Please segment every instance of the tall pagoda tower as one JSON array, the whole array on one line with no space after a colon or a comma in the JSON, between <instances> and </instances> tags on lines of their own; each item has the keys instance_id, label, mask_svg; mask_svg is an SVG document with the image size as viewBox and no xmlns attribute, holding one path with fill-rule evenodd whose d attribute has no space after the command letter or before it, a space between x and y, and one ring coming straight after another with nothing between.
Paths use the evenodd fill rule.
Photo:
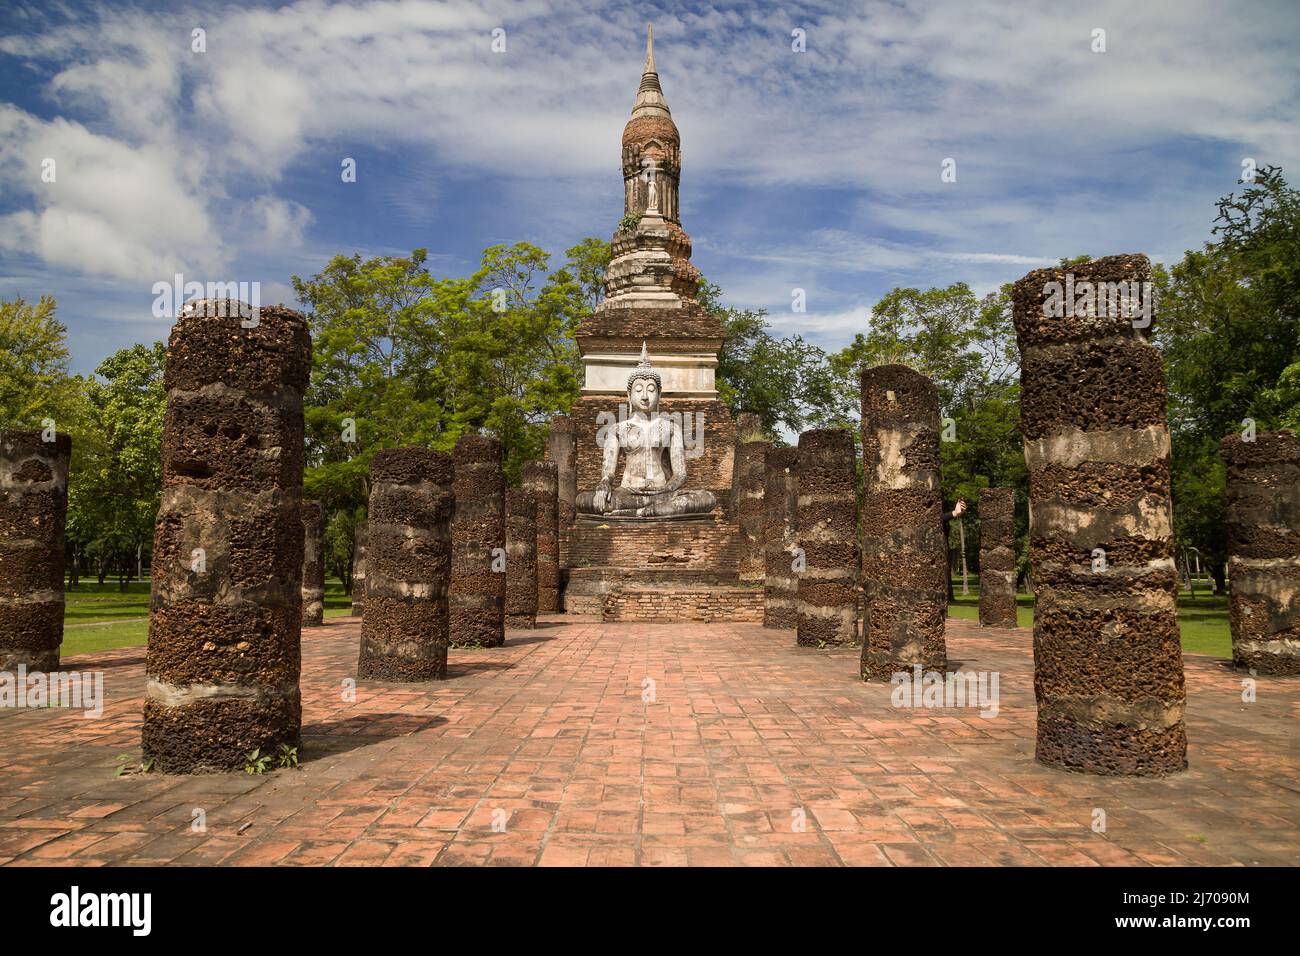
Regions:
<instances>
[{"instance_id":1,"label":"tall pagoda tower","mask_svg":"<svg viewBox=\"0 0 1300 956\"><path fill-rule=\"evenodd\" d=\"M691 239L681 226L679 192L681 164L681 139L661 86L654 58L652 30L648 29L645 65L631 113L621 137L621 163L624 182L624 224L639 216L634 228L617 230L612 239L612 260L607 271L605 300L579 324L576 339L585 373L581 399L575 409L577 488L592 488L599 479L601 459L597 438L600 412L619 414L619 405L625 403L628 375L639 362L644 342L650 363L663 377L661 411L682 414L688 445L688 487L712 490L725 511L731 492L735 428L728 407L719 400L714 377L723 340L723 323L696 301L700 272L691 262Z\"/></svg>"},{"instance_id":2,"label":"tall pagoda tower","mask_svg":"<svg viewBox=\"0 0 1300 956\"><path fill-rule=\"evenodd\" d=\"M553 422L553 438L572 451L550 452L561 465L561 513L572 503L572 489L594 489L601 478L603 432L626 413L628 376L642 359L643 344L662 384L659 412L680 419L686 448L686 490L710 490L718 503L710 514L656 518L577 515L561 530L566 610L600 611L600 597L617 581L678 580L735 583L738 563L738 528L732 507L736 428L728 407L720 400L714 379L723 342L723 323L696 300L700 273L691 262L691 241L681 224L680 192L681 142L655 64L652 32L648 31L645 63L630 117L622 132L623 219L612 240L612 260L607 271L604 301L581 321L575 337L584 368L582 395L560 428Z\"/></svg>"}]
</instances>

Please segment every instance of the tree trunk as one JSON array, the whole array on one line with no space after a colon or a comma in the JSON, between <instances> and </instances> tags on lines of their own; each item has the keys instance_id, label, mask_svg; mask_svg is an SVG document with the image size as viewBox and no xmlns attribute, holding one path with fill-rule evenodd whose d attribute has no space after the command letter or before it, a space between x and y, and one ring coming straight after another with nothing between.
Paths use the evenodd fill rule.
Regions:
<instances>
[{"instance_id":1,"label":"tree trunk","mask_svg":"<svg viewBox=\"0 0 1300 956\"><path fill-rule=\"evenodd\" d=\"M1220 597L1226 593L1226 566L1221 562L1209 562L1208 567L1214 582L1213 594Z\"/></svg>"}]
</instances>

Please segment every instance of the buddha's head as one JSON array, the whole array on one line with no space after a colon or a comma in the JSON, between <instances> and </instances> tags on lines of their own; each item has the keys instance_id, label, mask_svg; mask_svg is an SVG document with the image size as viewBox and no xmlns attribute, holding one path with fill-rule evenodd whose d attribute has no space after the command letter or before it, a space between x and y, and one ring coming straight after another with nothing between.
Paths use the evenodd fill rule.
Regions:
<instances>
[{"instance_id":1,"label":"buddha's head","mask_svg":"<svg viewBox=\"0 0 1300 956\"><path fill-rule=\"evenodd\" d=\"M627 385L629 407L635 412L652 413L658 408L662 385L660 375L649 363L646 342L643 346L640 362L629 376Z\"/></svg>"}]
</instances>

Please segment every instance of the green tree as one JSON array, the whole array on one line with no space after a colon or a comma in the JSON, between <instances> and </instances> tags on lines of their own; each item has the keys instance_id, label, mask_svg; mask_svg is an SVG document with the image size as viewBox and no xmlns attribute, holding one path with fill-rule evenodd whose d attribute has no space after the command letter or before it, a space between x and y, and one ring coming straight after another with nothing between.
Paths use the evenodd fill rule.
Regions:
<instances>
[{"instance_id":1,"label":"green tree","mask_svg":"<svg viewBox=\"0 0 1300 956\"><path fill-rule=\"evenodd\" d=\"M78 406L79 381L69 374L65 327L55 318L56 304L52 297L42 296L36 305L29 304L21 296L11 300L0 300L0 427L32 428L40 426L44 419L53 419L60 431L66 430L63 423Z\"/></svg>"},{"instance_id":2,"label":"green tree","mask_svg":"<svg viewBox=\"0 0 1300 956\"><path fill-rule=\"evenodd\" d=\"M757 414L768 439L794 438L805 429L843 424L846 410L841 407L841 397L824 351L796 335L779 338L772 334L766 312L725 307L721 304L722 292L717 285L701 281L699 296L702 305L721 319L725 336L715 376L720 397L735 415L744 412Z\"/></svg>"},{"instance_id":3,"label":"green tree","mask_svg":"<svg viewBox=\"0 0 1300 956\"><path fill-rule=\"evenodd\" d=\"M869 332L857 334L849 345L829 358L841 395L841 403L856 418L862 368L899 362L917 369L934 380L938 389L941 418L949 419L941 446L945 497L975 499L980 488L991 486L1022 486L1025 478L1019 423L1019 357L1010 316L1010 285L982 298L961 282L943 289L896 288L873 306Z\"/></svg>"},{"instance_id":4,"label":"green tree","mask_svg":"<svg viewBox=\"0 0 1300 956\"><path fill-rule=\"evenodd\" d=\"M160 502L162 436L166 402L163 380L166 351L161 341L149 345L137 344L115 353L98 366L93 377L85 381L86 414L73 438L75 461L70 472L68 540L74 570L85 559L93 563L101 582L115 568L123 588L142 566L153 537L154 524Z\"/></svg>"},{"instance_id":5,"label":"green tree","mask_svg":"<svg viewBox=\"0 0 1300 956\"><path fill-rule=\"evenodd\" d=\"M418 248L408 257L334 256L320 273L308 280L292 276L295 295L307 307L313 342L313 366L305 402L307 449L306 496L321 500L327 509L363 508L368 496L368 467L374 452L383 447L430 443L443 421L443 411L430 385L431 367L438 360L432 332L425 324L421 307L434 285L424 266L426 251Z\"/></svg>"},{"instance_id":6,"label":"green tree","mask_svg":"<svg viewBox=\"0 0 1300 956\"><path fill-rule=\"evenodd\" d=\"M336 540L337 564L351 561L351 526L363 518L369 493L368 471L376 450L407 444L449 450L459 436L473 430L490 434L503 442L507 475L515 482L525 461L541 455L549 416L569 409L581 392L581 368L574 337L579 318L599 301L609 244L588 238L567 251L565 264L552 271L547 252L527 242L489 247L472 275L436 279L427 270L425 249L417 249L408 257L335 256L317 276L292 279L297 298L307 306L313 338L313 369L305 404L308 452L305 486L307 495L323 501ZM334 512L348 515L336 523Z\"/></svg>"},{"instance_id":7,"label":"green tree","mask_svg":"<svg viewBox=\"0 0 1300 956\"><path fill-rule=\"evenodd\" d=\"M1219 455L1219 440L1253 422L1257 430L1300 426L1300 197L1276 167L1268 167L1238 195L1230 194L1219 201L1214 238L1169 269L1156 269L1155 279L1159 295L1159 314L1154 333L1163 355L1169 393L1175 533L1180 548L1197 548L1214 577L1217 591L1223 591L1226 554L1223 507L1224 474Z\"/></svg>"},{"instance_id":8,"label":"green tree","mask_svg":"<svg viewBox=\"0 0 1300 956\"><path fill-rule=\"evenodd\" d=\"M965 498L970 507L969 518L951 525L952 546L966 545L962 557L968 566L978 562L978 493L984 486L1015 487L1021 500L1025 499L1026 476L1019 425L1019 360L1010 313L1010 284L982 299L961 281L946 288L895 288L873 307L869 331L857 334L848 347L829 357L844 407L855 409L860 399L860 377L863 367L896 363L911 366L934 380L940 396L942 487L947 502ZM1026 520L1022 517L1019 529L1023 536Z\"/></svg>"}]
</instances>

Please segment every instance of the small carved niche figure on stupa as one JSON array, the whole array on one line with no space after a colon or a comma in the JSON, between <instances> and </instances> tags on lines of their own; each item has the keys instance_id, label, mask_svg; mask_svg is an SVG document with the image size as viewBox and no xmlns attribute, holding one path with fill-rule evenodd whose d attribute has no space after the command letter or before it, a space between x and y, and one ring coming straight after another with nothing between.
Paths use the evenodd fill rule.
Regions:
<instances>
[{"instance_id":1,"label":"small carved niche figure on stupa","mask_svg":"<svg viewBox=\"0 0 1300 956\"><path fill-rule=\"evenodd\" d=\"M715 508L716 498L709 490L683 491L687 475L682 427L672 417L658 413L662 384L660 375L649 363L647 346L644 341L640 361L628 378L628 417L607 429L603 447L601 480L595 490L579 493L575 499L575 509L580 513L627 517L667 517L706 513ZM621 451L626 456L622 479L618 487L613 484Z\"/></svg>"}]
</instances>

